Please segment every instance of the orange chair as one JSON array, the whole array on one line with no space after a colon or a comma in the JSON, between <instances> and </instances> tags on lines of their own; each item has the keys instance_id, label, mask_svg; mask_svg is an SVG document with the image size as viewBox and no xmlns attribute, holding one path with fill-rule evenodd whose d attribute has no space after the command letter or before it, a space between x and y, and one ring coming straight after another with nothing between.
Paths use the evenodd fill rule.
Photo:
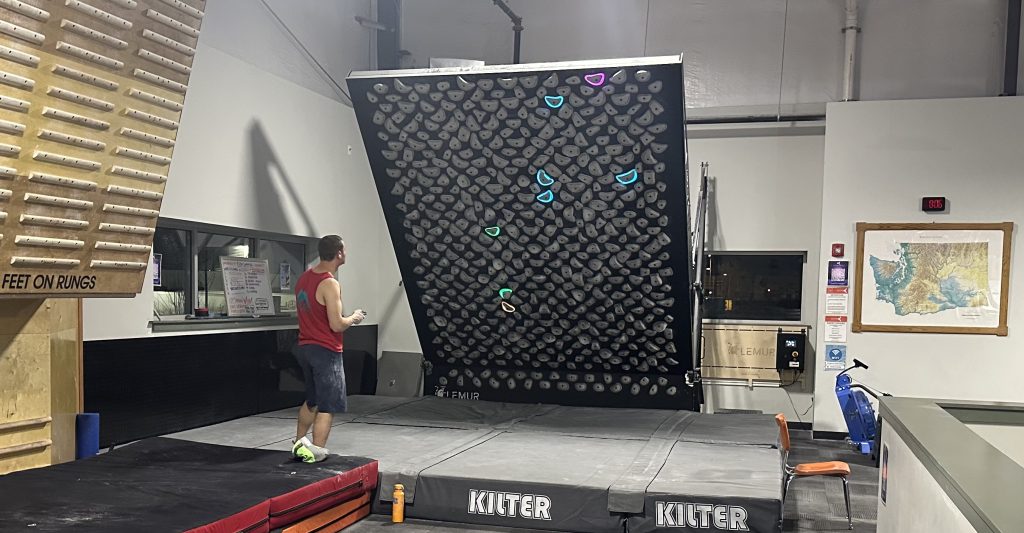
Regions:
<instances>
[{"instance_id":1,"label":"orange chair","mask_svg":"<svg viewBox=\"0 0 1024 533\"><path fill-rule=\"evenodd\" d=\"M776 421L779 427L782 449L784 456L785 478L783 496L783 503L793 478L801 477L822 476L839 477L843 482L849 529L853 530L849 491L848 478L851 472L849 465L844 462L835 461L799 464L794 467L788 466L788 455L791 448L791 444L787 421L782 413L776 415Z\"/></svg>"}]
</instances>

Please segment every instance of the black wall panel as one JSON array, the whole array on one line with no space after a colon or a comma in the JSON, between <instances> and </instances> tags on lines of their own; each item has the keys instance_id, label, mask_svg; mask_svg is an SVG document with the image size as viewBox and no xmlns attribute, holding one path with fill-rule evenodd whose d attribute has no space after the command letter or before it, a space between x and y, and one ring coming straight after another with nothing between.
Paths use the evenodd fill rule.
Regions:
<instances>
[{"instance_id":1,"label":"black wall panel","mask_svg":"<svg viewBox=\"0 0 1024 533\"><path fill-rule=\"evenodd\" d=\"M686 162L682 70L680 58L647 58L638 60L359 73L348 80L366 149L405 283L427 365L425 391L492 400L570 404L693 408L692 391L682 381L691 366L688 225L684 174Z\"/></svg>"},{"instance_id":2,"label":"black wall panel","mask_svg":"<svg viewBox=\"0 0 1024 533\"><path fill-rule=\"evenodd\" d=\"M100 413L101 447L207 425L254 414L299 405L304 399L303 376L291 351L297 337L297 330L158 337L84 342L85 411ZM366 383L375 383L377 326L369 325L350 328L345 337L347 379L351 393L368 393Z\"/></svg>"}]
</instances>

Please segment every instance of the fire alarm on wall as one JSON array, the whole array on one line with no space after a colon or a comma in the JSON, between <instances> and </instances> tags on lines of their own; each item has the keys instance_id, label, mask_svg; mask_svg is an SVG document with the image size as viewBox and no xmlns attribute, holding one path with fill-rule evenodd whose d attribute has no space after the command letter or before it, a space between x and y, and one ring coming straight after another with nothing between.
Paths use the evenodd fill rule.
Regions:
<instances>
[{"instance_id":1,"label":"fire alarm on wall","mask_svg":"<svg viewBox=\"0 0 1024 533\"><path fill-rule=\"evenodd\" d=\"M833 243L832 246L832 257L839 258L844 257L845 249L845 245L841 243Z\"/></svg>"}]
</instances>

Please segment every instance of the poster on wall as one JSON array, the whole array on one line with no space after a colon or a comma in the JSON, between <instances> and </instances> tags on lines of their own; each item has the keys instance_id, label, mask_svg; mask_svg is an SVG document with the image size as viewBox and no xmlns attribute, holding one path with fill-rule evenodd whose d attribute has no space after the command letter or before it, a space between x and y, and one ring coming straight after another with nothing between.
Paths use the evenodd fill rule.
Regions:
<instances>
[{"instance_id":1,"label":"poster on wall","mask_svg":"<svg viewBox=\"0 0 1024 533\"><path fill-rule=\"evenodd\" d=\"M281 291L286 291L291 289L291 263L283 262L279 264L279 285Z\"/></svg>"},{"instance_id":2,"label":"poster on wall","mask_svg":"<svg viewBox=\"0 0 1024 533\"><path fill-rule=\"evenodd\" d=\"M842 370L846 367L847 350L847 346L838 344L827 344L825 352L826 356L825 365L825 370Z\"/></svg>"},{"instance_id":3,"label":"poster on wall","mask_svg":"<svg viewBox=\"0 0 1024 533\"><path fill-rule=\"evenodd\" d=\"M828 286L848 286L848 261L828 261Z\"/></svg>"},{"instance_id":4,"label":"poster on wall","mask_svg":"<svg viewBox=\"0 0 1024 533\"><path fill-rule=\"evenodd\" d=\"M880 500L883 505L887 505L887 493L888 471L888 446L883 444L882 457L881 479L880 486Z\"/></svg>"},{"instance_id":5,"label":"poster on wall","mask_svg":"<svg viewBox=\"0 0 1024 533\"><path fill-rule=\"evenodd\" d=\"M162 254L158 253L152 253L152 277L154 287L158 287L162 286Z\"/></svg>"},{"instance_id":6,"label":"poster on wall","mask_svg":"<svg viewBox=\"0 0 1024 533\"><path fill-rule=\"evenodd\" d=\"M934 223L930 224L857 224L857 266L853 332L966 333L1007 335L1007 310L1012 222L987 224Z\"/></svg>"},{"instance_id":7,"label":"poster on wall","mask_svg":"<svg viewBox=\"0 0 1024 533\"><path fill-rule=\"evenodd\" d=\"M221 256L220 261L228 312L228 316L262 316L275 314L269 278L269 268L267 260L231 257Z\"/></svg>"},{"instance_id":8,"label":"poster on wall","mask_svg":"<svg viewBox=\"0 0 1024 533\"><path fill-rule=\"evenodd\" d=\"M829 287L826 291L826 315L839 315L844 316L848 315L849 306L848 303L848 288L844 287Z\"/></svg>"},{"instance_id":9,"label":"poster on wall","mask_svg":"<svg viewBox=\"0 0 1024 533\"><path fill-rule=\"evenodd\" d=\"M824 334L826 342L837 343L847 343L847 331L848 317L844 316L825 316L825 330Z\"/></svg>"}]
</instances>

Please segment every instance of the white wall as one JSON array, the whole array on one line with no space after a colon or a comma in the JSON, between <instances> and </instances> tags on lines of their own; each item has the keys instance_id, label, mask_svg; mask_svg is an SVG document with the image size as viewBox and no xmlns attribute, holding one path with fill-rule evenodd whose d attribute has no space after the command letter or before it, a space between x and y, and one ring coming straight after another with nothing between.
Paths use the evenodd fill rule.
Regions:
<instances>
[{"instance_id":1,"label":"white wall","mask_svg":"<svg viewBox=\"0 0 1024 533\"><path fill-rule=\"evenodd\" d=\"M542 0L508 0L513 10L524 18L522 62L591 59L685 53L687 99L689 107L710 108L762 106L772 112L780 105L817 103L840 100L842 94L844 2L840 0L788 0L769 0ZM1006 11L1005 0L861 0L859 100L981 96L994 96L1001 92ZM402 47L411 53L409 65L426 66L429 57L456 57L482 59L489 63L509 63L512 59L513 32L507 17L489 1L469 2L462 0L413 0L402 3Z\"/></svg>"},{"instance_id":2,"label":"white wall","mask_svg":"<svg viewBox=\"0 0 1024 533\"><path fill-rule=\"evenodd\" d=\"M855 222L1016 222L1010 280L1009 336L881 333L849 333L848 357L857 357L872 367L868 371L858 370L853 377L897 396L1020 402L1024 397L1018 378L1024 371L1024 358L1020 357L1020 339L1024 332L1024 310L1018 305L1024 279L1024 260L1020 255L1020 221L1024 219L1024 151L1019 137L1024 119L1024 97L965 99L838 103L828 105L825 144L823 200L821 223L821 253L824 262L832 242L846 242L849 257L854 257ZM847 431L833 392L834 372L825 372L819 360L815 385L819 400L814 411L815 431ZM930 215L920 211L920 197L930 195L947 196L950 214ZM819 301L818 326L821 330L824 301ZM826 280L821 278L818 293L823 294ZM821 353L824 343L819 340L817 352Z\"/></svg>"},{"instance_id":3,"label":"white wall","mask_svg":"<svg viewBox=\"0 0 1024 533\"><path fill-rule=\"evenodd\" d=\"M1008 457L1024 467L1024 426L989 424L982 424L964 424Z\"/></svg>"},{"instance_id":4,"label":"white wall","mask_svg":"<svg viewBox=\"0 0 1024 533\"><path fill-rule=\"evenodd\" d=\"M888 448L888 475L886 503L881 502L881 481L882 469L879 469L877 533L931 533L940 531L946 533L972 533L976 531L925 467L895 431L884 431L882 444Z\"/></svg>"},{"instance_id":5,"label":"white wall","mask_svg":"<svg viewBox=\"0 0 1024 533\"><path fill-rule=\"evenodd\" d=\"M252 66L334 99L344 99L326 76L297 48L294 40L274 17L274 13L309 51L320 65L343 87L345 78L351 70L366 70L369 64L371 31L359 26L353 17L358 16L374 18L370 0L266 0L272 12L265 7L262 0L216 0L208 3L200 40L203 44L214 48Z\"/></svg>"},{"instance_id":6,"label":"white wall","mask_svg":"<svg viewBox=\"0 0 1024 533\"><path fill-rule=\"evenodd\" d=\"M785 136L780 135L691 139L689 144L692 203L696 204L701 161L710 162L709 174L714 180L708 226L708 251L803 251L807 253L804 275L802 324L814 324L817 299L824 136L820 134ZM790 421L809 423L813 372L808 372L805 381L783 390L779 388L714 385L706 386L707 403L712 409L753 409L771 413L784 413ZM809 346L815 345L816 329L809 330Z\"/></svg>"},{"instance_id":7,"label":"white wall","mask_svg":"<svg viewBox=\"0 0 1024 533\"><path fill-rule=\"evenodd\" d=\"M203 26L162 207L162 216L241 228L314 237L333 232L345 236L351 261L339 272L347 308L364 307L372 311L367 323L374 323L378 297L379 270L376 266L384 232L383 217L353 112L283 32L260 1L220 0L210 3ZM320 62L339 72L337 79L342 85L349 66L366 70L371 33L352 22L352 10L359 6L368 11L369 1L336 3L334 9L324 9L318 0L271 2L300 38L307 34L309 51L327 58ZM152 288L149 275L141 294L132 299L86 299L84 306L84 336L86 340L149 336L148 322L152 319ZM346 32L328 31L332 18ZM316 9L322 20L311 16Z\"/></svg>"},{"instance_id":8,"label":"white wall","mask_svg":"<svg viewBox=\"0 0 1024 533\"><path fill-rule=\"evenodd\" d=\"M1005 40L1006 0L965 1L961 0L861 0L860 100L963 97L970 96L995 96L1001 93Z\"/></svg>"},{"instance_id":9,"label":"white wall","mask_svg":"<svg viewBox=\"0 0 1024 533\"><path fill-rule=\"evenodd\" d=\"M392 351L422 353L405 287L400 285L401 275L394 247L388 231L382 231L380 251L378 259L380 281L378 287L380 292L378 300L381 304L380 310L370 310L377 315L379 345L381 351Z\"/></svg>"}]
</instances>

